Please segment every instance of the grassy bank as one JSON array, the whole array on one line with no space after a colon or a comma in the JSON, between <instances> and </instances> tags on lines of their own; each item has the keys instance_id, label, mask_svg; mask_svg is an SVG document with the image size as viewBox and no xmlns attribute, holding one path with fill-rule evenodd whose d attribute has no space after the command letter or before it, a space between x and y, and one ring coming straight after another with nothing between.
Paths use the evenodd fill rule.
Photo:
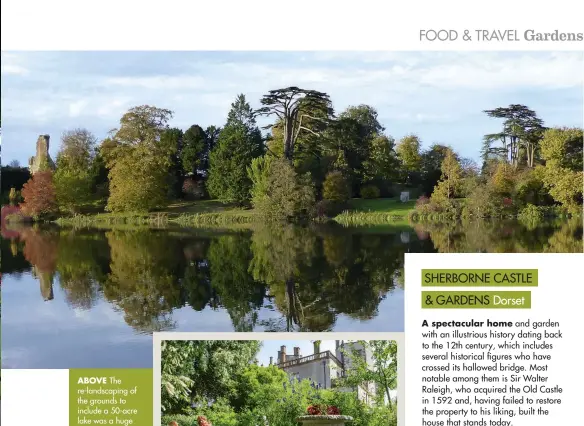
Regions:
<instances>
[{"instance_id":1,"label":"grassy bank","mask_svg":"<svg viewBox=\"0 0 584 426\"><path fill-rule=\"evenodd\" d=\"M246 209L233 205L223 204L215 200L200 200L196 201L183 201L174 203L159 211L147 213L99 213L60 218L56 221L59 225L83 227L141 226L163 226L171 224L188 227L229 227L246 225L260 220L253 209ZM408 213L414 209L415 201L403 203L395 199L351 199L349 203L348 210L332 219L341 225L350 226L377 225L389 224L394 225L408 225Z\"/></svg>"},{"instance_id":2,"label":"grassy bank","mask_svg":"<svg viewBox=\"0 0 584 426\"><path fill-rule=\"evenodd\" d=\"M415 201L402 202L398 199L352 199L349 203L349 209L334 218L335 221L346 226L394 225L403 226L409 224L408 214L415 209Z\"/></svg>"},{"instance_id":3,"label":"grassy bank","mask_svg":"<svg viewBox=\"0 0 584 426\"><path fill-rule=\"evenodd\" d=\"M147 213L100 213L60 218L56 221L59 225L93 227L105 227L122 225L143 226L162 226L172 224L195 227L214 226L249 223L254 220L253 210L241 208L233 205L223 204L215 200L200 200L188 202L180 202L174 203L158 211Z\"/></svg>"}]
</instances>

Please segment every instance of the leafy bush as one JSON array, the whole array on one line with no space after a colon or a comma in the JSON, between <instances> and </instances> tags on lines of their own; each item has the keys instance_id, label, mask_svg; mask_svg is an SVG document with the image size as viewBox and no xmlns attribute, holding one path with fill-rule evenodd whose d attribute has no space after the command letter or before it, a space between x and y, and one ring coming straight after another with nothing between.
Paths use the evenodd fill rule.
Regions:
<instances>
[{"instance_id":1,"label":"leafy bush","mask_svg":"<svg viewBox=\"0 0 584 426\"><path fill-rule=\"evenodd\" d=\"M174 415L163 415L161 420L161 426L168 426L172 424L172 422L176 422L180 426L197 426L197 415L188 415L176 414Z\"/></svg>"},{"instance_id":2,"label":"leafy bush","mask_svg":"<svg viewBox=\"0 0 584 426\"><path fill-rule=\"evenodd\" d=\"M518 220L527 227L531 229L535 228L545 217L544 210L532 204L529 204L521 210L518 215Z\"/></svg>"},{"instance_id":3,"label":"leafy bush","mask_svg":"<svg viewBox=\"0 0 584 426\"><path fill-rule=\"evenodd\" d=\"M314 188L309 174L298 175L291 164L286 160L265 156L253 160L251 165L248 169L248 173L253 183L251 191L253 206L264 219L274 221L299 218L308 215L314 203Z\"/></svg>"},{"instance_id":4,"label":"leafy bush","mask_svg":"<svg viewBox=\"0 0 584 426\"><path fill-rule=\"evenodd\" d=\"M488 218L501 217L503 214L503 205L502 198L495 193L490 186L478 186L467 198L465 207L463 210L463 216L481 218Z\"/></svg>"},{"instance_id":5,"label":"leafy bush","mask_svg":"<svg viewBox=\"0 0 584 426\"><path fill-rule=\"evenodd\" d=\"M340 171L334 171L327 174L323 186L323 198L332 201L345 202L349 200L351 196L350 186L347 181L347 180Z\"/></svg>"},{"instance_id":6,"label":"leafy bush","mask_svg":"<svg viewBox=\"0 0 584 426\"><path fill-rule=\"evenodd\" d=\"M361 197L365 199L375 199L380 197L380 191L378 187L374 185L366 185L361 188L360 193Z\"/></svg>"},{"instance_id":7,"label":"leafy bush","mask_svg":"<svg viewBox=\"0 0 584 426\"><path fill-rule=\"evenodd\" d=\"M542 175L543 167L538 167L535 169L530 169L523 172L518 178L515 189L515 199L522 205L532 204L538 206L553 204L553 199L548 192L543 181Z\"/></svg>"}]
</instances>

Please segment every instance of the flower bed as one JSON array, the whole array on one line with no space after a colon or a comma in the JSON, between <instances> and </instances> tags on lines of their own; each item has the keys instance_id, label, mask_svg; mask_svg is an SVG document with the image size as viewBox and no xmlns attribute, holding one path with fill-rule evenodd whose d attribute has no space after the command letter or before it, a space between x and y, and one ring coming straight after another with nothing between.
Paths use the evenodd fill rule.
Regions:
<instances>
[{"instance_id":1,"label":"flower bed","mask_svg":"<svg viewBox=\"0 0 584 426\"><path fill-rule=\"evenodd\" d=\"M307 414L298 418L297 421L302 423L302 425L310 425L333 426L335 425L340 426L345 425L345 423L353 420L353 417L341 415L340 411L336 406L316 405L310 405L307 409Z\"/></svg>"},{"instance_id":2,"label":"flower bed","mask_svg":"<svg viewBox=\"0 0 584 426\"><path fill-rule=\"evenodd\" d=\"M302 416L297 418L297 421L302 423L302 425L310 425L333 426L340 426L345 425L345 423L353 420L353 418L349 416L339 415L330 415L308 415Z\"/></svg>"}]
</instances>

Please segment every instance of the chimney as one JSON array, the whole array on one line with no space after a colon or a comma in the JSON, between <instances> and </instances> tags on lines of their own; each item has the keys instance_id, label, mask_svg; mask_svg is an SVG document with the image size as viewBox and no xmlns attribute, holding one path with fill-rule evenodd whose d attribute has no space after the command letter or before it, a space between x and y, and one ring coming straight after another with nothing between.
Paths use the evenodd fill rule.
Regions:
<instances>
[{"instance_id":1,"label":"chimney","mask_svg":"<svg viewBox=\"0 0 584 426\"><path fill-rule=\"evenodd\" d=\"M280 363L282 363L286 362L286 346L281 346L280 357Z\"/></svg>"},{"instance_id":2,"label":"chimney","mask_svg":"<svg viewBox=\"0 0 584 426\"><path fill-rule=\"evenodd\" d=\"M316 354L320 353L320 341L315 341L313 342L314 348L314 354Z\"/></svg>"},{"instance_id":3,"label":"chimney","mask_svg":"<svg viewBox=\"0 0 584 426\"><path fill-rule=\"evenodd\" d=\"M297 358L301 358L301 356L300 347L294 347L294 356Z\"/></svg>"},{"instance_id":4,"label":"chimney","mask_svg":"<svg viewBox=\"0 0 584 426\"><path fill-rule=\"evenodd\" d=\"M273 365L273 356L270 356L270 360L269 365Z\"/></svg>"}]
</instances>

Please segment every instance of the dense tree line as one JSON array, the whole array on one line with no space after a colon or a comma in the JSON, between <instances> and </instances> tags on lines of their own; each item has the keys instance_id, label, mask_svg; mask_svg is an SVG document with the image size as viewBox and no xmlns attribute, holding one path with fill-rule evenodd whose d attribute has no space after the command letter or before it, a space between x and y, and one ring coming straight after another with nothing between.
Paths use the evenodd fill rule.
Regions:
<instances>
[{"instance_id":1,"label":"dense tree line","mask_svg":"<svg viewBox=\"0 0 584 426\"><path fill-rule=\"evenodd\" d=\"M336 115L327 93L293 87L270 91L260 99L260 107L254 110L243 94L236 96L224 124L205 128L195 123L185 130L169 127L172 111L146 105L131 108L120 120L119 126L100 144L86 128L64 132L57 160L57 169L52 178L55 189L49 207L57 206L61 212L77 213L86 210L88 205L114 212L139 212L163 208L178 198L211 198L245 207L251 206L267 219L275 220L334 214L351 198L395 197L404 189L415 197L422 196L420 213L427 216L431 213L449 214L463 211L456 199L467 198L467 214L481 217L505 214L505 199L513 200L515 213L528 204L538 206L559 205L575 211L582 203L582 129L546 128L536 112L523 105L512 105L484 111L488 116L501 121L501 130L484 136L482 166L454 152L448 145L434 144L425 149L419 137L413 133L396 141L379 121L376 109L368 105L350 106ZM263 134L256 121L260 118L272 121L263 128L269 133ZM34 182L29 187L29 197L35 197Z\"/></svg>"}]
</instances>

